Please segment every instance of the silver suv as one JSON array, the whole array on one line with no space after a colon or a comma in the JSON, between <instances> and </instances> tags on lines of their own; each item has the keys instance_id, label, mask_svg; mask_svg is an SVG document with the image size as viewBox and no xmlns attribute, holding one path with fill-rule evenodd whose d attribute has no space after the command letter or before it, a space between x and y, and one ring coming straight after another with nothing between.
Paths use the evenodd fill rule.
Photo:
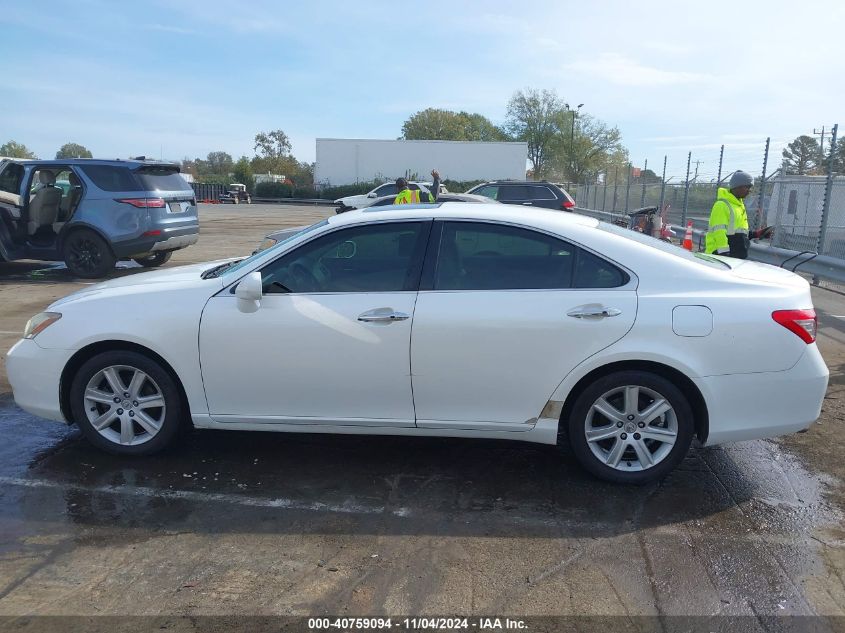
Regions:
<instances>
[{"instance_id":1,"label":"silver suv","mask_svg":"<svg viewBox=\"0 0 845 633\"><path fill-rule=\"evenodd\" d=\"M64 261L72 275L85 278L105 277L118 261L132 259L144 267L160 266L169 260L173 251L197 243L199 230L195 193L181 176L179 165L160 161L76 159L52 160L26 160L8 159L0 161L0 260L33 259L47 261Z\"/></svg>"}]
</instances>

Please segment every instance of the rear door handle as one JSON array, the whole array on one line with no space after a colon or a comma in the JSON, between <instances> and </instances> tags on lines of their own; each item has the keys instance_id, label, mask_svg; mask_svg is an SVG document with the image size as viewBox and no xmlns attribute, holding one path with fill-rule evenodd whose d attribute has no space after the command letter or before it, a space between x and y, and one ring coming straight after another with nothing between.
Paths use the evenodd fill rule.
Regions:
<instances>
[{"instance_id":1,"label":"rear door handle","mask_svg":"<svg viewBox=\"0 0 845 633\"><path fill-rule=\"evenodd\" d=\"M598 307L594 308L576 308L567 312L567 316L575 318L602 318L618 316L622 313L621 310L610 307Z\"/></svg>"},{"instance_id":2,"label":"rear door handle","mask_svg":"<svg viewBox=\"0 0 845 633\"><path fill-rule=\"evenodd\" d=\"M378 308L361 313L356 320L363 322L384 323L391 323L397 321L403 321L409 319L411 315L401 312L395 311L391 308Z\"/></svg>"}]
</instances>

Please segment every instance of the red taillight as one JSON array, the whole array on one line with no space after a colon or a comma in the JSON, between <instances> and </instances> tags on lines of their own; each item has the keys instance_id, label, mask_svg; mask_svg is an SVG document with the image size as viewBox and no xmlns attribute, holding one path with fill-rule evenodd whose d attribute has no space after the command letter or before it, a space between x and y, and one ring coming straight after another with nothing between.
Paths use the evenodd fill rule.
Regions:
<instances>
[{"instance_id":1,"label":"red taillight","mask_svg":"<svg viewBox=\"0 0 845 633\"><path fill-rule=\"evenodd\" d=\"M138 208L163 208L166 204L164 200L160 198L136 198L134 199L117 199L118 202L129 204Z\"/></svg>"},{"instance_id":2,"label":"red taillight","mask_svg":"<svg viewBox=\"0 0 845 633\"><path fill-rule=\"evenodd\" d=\"M562 203L562 208L566 209L570 209L575 207L575 202L568 200L567 200Z\"/></svg>"},{"instance_id":3,"label":"red taillight","mask_svg":"<svg viewBox=\"0 0 845 633\"><path fill-rule=\"evenodd\" d=\"M150 231L144 232L142 236L147 237L156 236L160 236L161 234L161 230L152 230Z\"/></svg>"},{"instance_id":4,"label":"red taillight","mask_svg":"<svg viewBox=\"0 0 845 633\"><path fill-rule=\"evenodd\" d=\"M781 310L772 312L772 318L778 323L794 333L806 343L810 344L815 341L817 332L817 316L813 309L807 310Z\"/></svg>"}]
</instances>

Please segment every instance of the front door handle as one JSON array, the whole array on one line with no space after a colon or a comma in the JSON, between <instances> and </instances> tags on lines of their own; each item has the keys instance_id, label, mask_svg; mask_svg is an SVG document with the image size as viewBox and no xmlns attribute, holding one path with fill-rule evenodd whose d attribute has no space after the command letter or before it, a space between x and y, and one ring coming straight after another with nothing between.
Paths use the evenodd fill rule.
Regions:
<instances>
[{"instance_id":1,"label":"front door handle","mask_svg":"<svg viewBox=\"0 0 845 633\"><path fill-rule=\"evenodd\" d=\"M567 312L567 316L575 318L602 318L618 316L622 313L620 309L599 306L587 308L583 307L576 308Z\"/></svg>"},{"instance_id":2,"label":"front door handle","mask_svg":"<svg viewBox=\"0 0 845 633\"><path fill-rule=\"evenodd\" d=\"M397 321L403 321L409 319L411 315L401 312L395 311L391 308L379 308L367 311L358 316L358 321L364 322L383 323L391 323Z\"/></svg>"}]
</instances>

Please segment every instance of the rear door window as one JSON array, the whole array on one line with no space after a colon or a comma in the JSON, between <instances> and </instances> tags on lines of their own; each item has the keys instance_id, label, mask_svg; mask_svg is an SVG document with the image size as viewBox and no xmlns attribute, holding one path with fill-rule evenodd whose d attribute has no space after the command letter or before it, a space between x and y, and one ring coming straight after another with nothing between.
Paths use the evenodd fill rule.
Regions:
<instances>
[{"instance_id":1,"label":"rear door window","mask_svg":"<svg viewBox=\"0 0 845 633\"><path fill-rule=\"evenodd\" d=\"M434 290L564 289L571 287L577 247L555 237L518 227L485 223L459 222L448 222L444 226L436 263Z\"/></svg>"},{"instance_id":2,"label":"rear door window","mask_svg":"<svg viewBox=\"0 0 845 633\"><path fill-rule=\"evenodd\" d=\"M120 192L139 191L139 184L129 169L124 166L96 165L85 165L79 167L84 174L101 190L109 192Z\"/></svg>"},{"instance_id":3,"label":"rear door window","mask_svg":"<svg viewBox=\"0 0 845 633\"><path fill-rule=\"evenodd\" d=\"M500 187L498 200L502 202L515 201L523 201L528 199L528 187L524 185L504 185Z\"/></svg>"},{"instance_id":4,"label":"rear door window","mask_svg":"<svg viewBox=\"0 0 845 633\"><path fill-rule=\"evenodd\" d=\"M574 287L582 289L588 289L611 288L623 286L628 282L628 275L605 260L583 249L579 249L575 273L575 280Z\"/></svg>"},{"instance_id":5,"label":"rear door window","mask_svg":"<svg viewBox=\"0 0 845 633\"><path fill-rule=\"evenodd\" d=\"M136 170L135 174L145 191L184 191L192 189L183 178L179 172L164 168L151 168L146 167Z\"/></svg>"}]
</instances>

